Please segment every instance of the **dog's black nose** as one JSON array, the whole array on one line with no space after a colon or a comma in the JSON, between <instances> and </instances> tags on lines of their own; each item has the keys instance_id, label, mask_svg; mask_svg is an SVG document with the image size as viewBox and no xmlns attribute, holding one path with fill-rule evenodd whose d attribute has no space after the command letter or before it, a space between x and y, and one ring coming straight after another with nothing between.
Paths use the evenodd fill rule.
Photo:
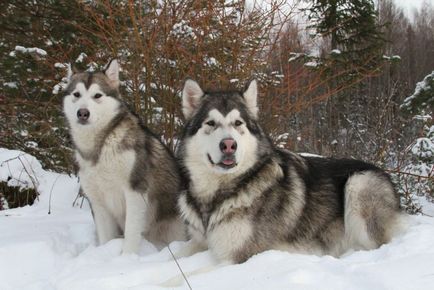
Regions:
<instances>
[{"instance_id":1,"label":"dog's black nose","mask_svg":"<svg viewBox=\"0 0 434 290\"><path fill-rule=\"evenodd\" d=\"M80 121L85 121L89 118L90 114L89 110L87 109L82 108L77 111L77 116Z\"/></svg>"},{"instance_id":2,"label":"dog's black nose","mask_svg":"<svg viewBox=\"0 0 434 290\"><path fill-rule=\"evenodd\" d=\"M219 145L220 150L224 153L227 154L231 154L235 153L236 149L237 149L237 145L236 141L232 138L224 138L226 139L222 139Z\"/></svg>"}]
</instances>

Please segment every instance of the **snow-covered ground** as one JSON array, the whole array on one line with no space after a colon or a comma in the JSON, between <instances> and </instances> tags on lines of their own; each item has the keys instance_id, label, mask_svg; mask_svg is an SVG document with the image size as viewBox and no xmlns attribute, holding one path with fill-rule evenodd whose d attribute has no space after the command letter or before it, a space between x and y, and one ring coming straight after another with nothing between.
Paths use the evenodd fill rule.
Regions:
<instances>
[{"instance_id":1,"label":"snow-covered ground","mask_svg":"<svg viewBox=\"0 0 434 290\"><path fill-rule=\"evenodd\" d=\"M173 277L180 277L179 271L167 247L159 251L152 245L143 241L140 254L124 256L120 255L122 240L113 240L104 246L96 246L94 224L87 204L80 208L80 201L73 207L78 189L78 182L75 177L44 171L37 159L18 151L0 149L0 180L8 180L12 184L36 186L41 194L38 201L32 206L15 209L0 211L0 289L38 289L42 290L59 289L165 289L162 284ZM346 289L434 289L434 218L426 216L415 216L410 218L410 226L407 232L377 250L352 252L339 259L327 256L302 255L276 251L268 251L255 256L243 264L225 266L190 276L189 279L192 289ZM206 251L178 260L185 273L217 265L210 253ZM169 246L175 253L185 242L175 242ZM426 203L424 208L427 214L434 215L434 206ZM186 283L166 289L189 289Z\"/></svg>"}]
</instances>

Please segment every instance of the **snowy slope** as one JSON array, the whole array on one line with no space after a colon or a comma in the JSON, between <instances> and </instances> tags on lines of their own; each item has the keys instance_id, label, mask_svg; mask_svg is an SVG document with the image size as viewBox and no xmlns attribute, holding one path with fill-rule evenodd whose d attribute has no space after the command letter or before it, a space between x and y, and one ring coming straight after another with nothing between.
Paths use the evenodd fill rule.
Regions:
<instances>
[{"instance_id":1,"label":"snowy slope","mask_svg":"<svg viewBox=\"0 0 434 290\"><path fill-rule=\"evenodd\" d=\"M22 185L35 183L41 195L38 201L32 206L0 212L0 289L38 289L42 290L59 289L165 289L162 284L173 277L179 277L179 271L166 247L160 251L143 240L140 255L120 256L122 240L114 240L105 245L96 247L94 228L89 207L72 206L78 192L78 183L75 177L44 171L36 159L19 151L0 149L0 181L12 177L9 182ZM423 216L410 217L410 228L406 233L394 239L391 243L376 250L349 253L339 259L328 256L298 255L275 251L268 251L255 256L243 264L219 267L213 270L190 276L189 280L193 289L373 289L434 289L434 218ZM190 257L178 259L184 272L191 272L217 265L207 250ZM184 242L175 242L170 245L173 252L183 246ZM426 210L434 215L434 207L426 203ZM168 289L188 289L185 283ZM47 213L51 192L51 214ZM32 179L28 178L27 171L33 175Z\"/></svg>"}]
</instances>

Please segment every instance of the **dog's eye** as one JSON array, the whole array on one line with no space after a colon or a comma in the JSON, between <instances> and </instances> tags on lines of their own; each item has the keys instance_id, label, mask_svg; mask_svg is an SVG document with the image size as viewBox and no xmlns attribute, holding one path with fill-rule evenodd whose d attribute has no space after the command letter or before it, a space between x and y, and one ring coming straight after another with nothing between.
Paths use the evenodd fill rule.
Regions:
<instances>
[{"instance_id":1,"label":"dog's eye","mask_svg":"<svg viewBox=\"0 0 434 290\"><path fill-rule=\"evenodd\" d=\"M79 92L75 92L73 95L77 98L81 97L80 96L80 93Z\"/></svg>"},{"instance_id":2,"label":"dog's eye","mask_svg":"<svg viewBox=\"0 0 434 290\"><path fill-rule=\"evenodd\" d=\"M100 99L98 98L102 97L102 94L98 93L94 95L95 100L96 99Z\"/></svg>"},{"instance_id":3,"label":"dog's eye","mask_svg":"<svg viewBox=\"0 0 434 290\"><path fill-rule=\"evenodd\" d=\"M213 127L215 126L215 121L211 120L207 122L206 121L206 125Z\"/></svg>"},{"instance_id":4,"label":"dog's eye","mask_svg":"<svg viewBox=\"0 0 434 290\"><path fill-rule=\"evenodd\" d=\"M236 120L234 124L235 124L236 127L240 126L244 123L242 121L238 120Z\"/></svg>"}]
</instances>

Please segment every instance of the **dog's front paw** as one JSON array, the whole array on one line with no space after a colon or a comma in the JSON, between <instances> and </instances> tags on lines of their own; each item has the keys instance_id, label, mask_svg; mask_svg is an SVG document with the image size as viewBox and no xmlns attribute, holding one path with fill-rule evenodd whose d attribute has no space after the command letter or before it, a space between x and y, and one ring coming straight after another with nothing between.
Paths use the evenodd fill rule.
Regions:
<instances>
[{"instance_id":1,"label":"dog's front paw","mask_svg":"<svg viewBox=\"0 0 434 290\"><path fill-rule=\"evenodd\" d=\"M125 239L123 245L122 249L122 253L123 255L134 254L138 254L140 247L140 241L138 242L135 241L133 242L126 240Z\"/></svg>"}]
</instances>

